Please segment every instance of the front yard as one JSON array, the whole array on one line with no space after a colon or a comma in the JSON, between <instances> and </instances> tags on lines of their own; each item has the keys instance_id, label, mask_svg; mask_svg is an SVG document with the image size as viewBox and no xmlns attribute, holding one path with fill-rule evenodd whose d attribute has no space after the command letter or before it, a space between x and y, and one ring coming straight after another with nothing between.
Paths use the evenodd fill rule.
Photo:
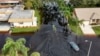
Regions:
<instances>
[{"instance_id":1,"label":"front yard","mask_svg":"<svg viewBox=\"0 0 100 56\"><path fill-rule=\"evenodd\" d=\"M17 28L11 28L12 32L12 33L16 33L27 32L34 32L38 30L38 28L36 27L29 27L21 28L17 27L19 28L15 27Z\"/></svg>"},{"instance_id":2,"label":"front yard","mask_svg":"<svg viewBox=\"0 0 100 56\"><path fill-rule=\"evenodd\" d=\"M100 26L95 26L97 27L92 27L96 34L96 35L100 35Z\"/></svg>"},{"instance_id":3,"label":"front yard","mask_svg":"<svg viewBox=\"0 0 100 56\"><path fill-rule=\"evenodd\" d=\"M37 10L35 10L35 15L37 18L37 27L25 27L21 28L17 27L11 28L12 33L16 33L29 32L36 32L40 27L41 21L41 17L39 13L41 13Z\"/></svg>"},{"instance_id":4,"label":"front yard","mask_svg":"<svg viewBox=\"0 0 100 56\"><path fill-rule=\"evenodd\" d=\"M80 27L79 26L78 22L75 22L75 19L68 19L69 26L72 31L78 35L83 35L83 34Z\"/></svg>"}]
</instances>

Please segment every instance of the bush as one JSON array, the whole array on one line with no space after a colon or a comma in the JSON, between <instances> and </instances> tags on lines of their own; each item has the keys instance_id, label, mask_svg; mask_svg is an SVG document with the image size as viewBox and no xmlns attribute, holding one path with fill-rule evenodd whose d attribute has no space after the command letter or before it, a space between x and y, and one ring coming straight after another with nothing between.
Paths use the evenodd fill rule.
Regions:
<instances>
[{"instance_id":1,"label":"bush","mask_svg":"<svg viewBox=\"0 0 100 56\"><path fill-rule=\"evenodd\" d=\"M40 53L38 52L34 52L29 56L40 56Z\"/></svg>"}]
</instances>

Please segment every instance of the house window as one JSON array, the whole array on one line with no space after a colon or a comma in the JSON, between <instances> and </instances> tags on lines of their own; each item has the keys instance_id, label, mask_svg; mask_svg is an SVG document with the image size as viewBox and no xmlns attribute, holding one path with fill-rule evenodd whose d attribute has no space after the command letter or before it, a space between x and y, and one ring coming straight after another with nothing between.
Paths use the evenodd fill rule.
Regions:
<instances>
[{"instance_id":1,"label":"house window","mask_svg":"<svg viewBox=\"0 0 100 56\"><path fill-rule=\"evenodd\" d=\"M23 22L18 23L21 24L23 24Z\"/></svg>"},{"instance_id":2,"label":"house window","mask_svg":"<svg viewBox=\"0 0 100 56\"><path fill-rule=\"evenodd\" d=\"M99 21L99 19L96 19L97 24Z\"/></svg>"},{"instance_id":3,"label":"house window","mask_svg":"<svg viewBox=\"0 0 100 56\"><path fill-rule=\"evenodd\" d=\"M95 22L95 19L92 19L92 22Z\"/></svg>"}]
</instances>

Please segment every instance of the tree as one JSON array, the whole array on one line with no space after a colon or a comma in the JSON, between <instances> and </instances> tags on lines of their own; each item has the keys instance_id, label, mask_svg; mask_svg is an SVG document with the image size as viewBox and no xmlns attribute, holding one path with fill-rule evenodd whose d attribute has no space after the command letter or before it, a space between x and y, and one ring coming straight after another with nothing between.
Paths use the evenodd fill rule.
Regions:
<instances>
[{"instance_id":1,"label":"tree","mask_svg":"<svg viewBox=\"0 0 100 56\"><path fill-rule=\"evenodd\" d=\"M65 18L67 15L67 18L71 18L72 16L73 8L72 4L68 4L70 3L66 4L64 0L56 0L56 2L57 2L60 9L64 14Z\"/></svg>"},{"instance_id":2,"label":"tree","mask_svg":"<svg viewBox=\"0 0 100 56\"><path fill-rule=\"evenodd\" d=\"M41 0L32 0L33 7L34 9L38 9L42 7L43 5L43 1Z\"/></svg>"},{"instance_id":3,"label":"tree","mask_svg":"<svg viewBox=\"0 0 100 56\"><path fill-rule=\"evenodd\" d=\"M33 6L32 2L29 0L28 0L25 2L25 6L27 9L31 9Z\"/></svg>"},{"instance_id":4,"label":"tree","mask_svg":"<svg viewBox=\"0 0 100 56\"><path fill-rule=\"evenodd\" d=\"M22 55L27 56L28 56L27 53L29 50L29 48L25 47L26 40L23 38L21 38L15 41L11 38L8 37L6 40L6 42L3 47L2 50L3 55L5 56L9 55L7 56L18 56L19 52L23 53L22 54Z\"/></svg>"},{"instance_id":5,"label":"tree","mask_svg":"<svg viewBox=\"0 0 100 56\"><path fill-rule=\"evenodd\" d=\"M33 56L40 56L40 53L38 52L34 52L30 55Z\"/></svg>"},{"instance_id":6,"label":"tree","mask_svg":"<svg viewBox=\"0 0 100 56\"><path fill-rule=\"evenodd\" d=\"M100 0L69 0L71 1L71 5L72 4L76 7L98 7L98 4L100 7L99 3L100 4L99 2Z\"/></svg>"}]
</instances>

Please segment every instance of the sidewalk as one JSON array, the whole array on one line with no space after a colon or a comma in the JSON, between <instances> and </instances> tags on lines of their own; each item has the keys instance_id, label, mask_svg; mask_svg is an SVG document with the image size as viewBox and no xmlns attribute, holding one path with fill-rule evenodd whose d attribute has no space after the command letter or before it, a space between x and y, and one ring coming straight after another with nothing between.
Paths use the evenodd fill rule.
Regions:
<instances>
[{"instance_id":1,"label":"sidewalk","mask_svg":"<svg viewBox=\"0 0 100 56\"><path fill-rule=\"evenodd\" d=\"M84 21L82 25L80 23L79 25L84 35L95 35L95 33L91 26L91 24L90 26L88 21Z\"/></svg>"}]
</instances>

